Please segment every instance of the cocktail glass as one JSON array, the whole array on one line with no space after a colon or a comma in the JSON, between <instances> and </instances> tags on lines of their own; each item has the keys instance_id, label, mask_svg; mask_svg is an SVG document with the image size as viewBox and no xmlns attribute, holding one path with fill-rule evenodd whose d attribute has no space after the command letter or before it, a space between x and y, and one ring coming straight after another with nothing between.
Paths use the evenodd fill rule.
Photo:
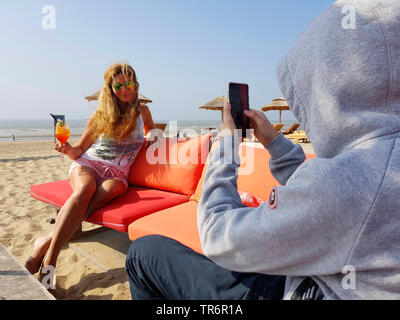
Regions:
<instances>
[{"instance_id":1,"label":"cocktail glass","mask_svg":"<svg viewBox=\"0 0 400 320\"><path fill-rule=\"evenodd\" d=\"M58 121L56 126L56 130L55 134L58 141L63 145L66 143L70 136L70 129L68 124L67 124L63 121ZM64 156L61 152L60 157L63 161L64 157Z\"/></svg>"}]
</instances>

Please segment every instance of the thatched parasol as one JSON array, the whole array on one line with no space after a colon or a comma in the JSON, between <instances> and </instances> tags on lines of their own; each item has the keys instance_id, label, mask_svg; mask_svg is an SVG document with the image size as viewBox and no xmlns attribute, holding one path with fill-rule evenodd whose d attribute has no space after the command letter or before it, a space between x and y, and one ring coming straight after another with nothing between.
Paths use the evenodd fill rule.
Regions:
<instances>
[{"instance_id":1,"label":"thatched parasol","mask_svg":"<svg viewBox=\"0 0 400 320\"><path fill-rule=\"evenodd\" d=\"M224 97L218 97L208 102L202 106L198 107L201 109L212 110L217 110L221 111L221 118L223 122L223 110L225 101L228 101L228 98Z\"/></svg>"},{"instance_id":2,"label":"thatched parasol","mask_svg":"<svg viewBox=\"0 0 400 320\"><path fill-rule=\"evenodd\" d=\"M265 112L274 110L275 111L279 111L279 123L281 123L282 115L282 111L289 110L291 109L287 103L286 99L282 98L278 98L273 100L271 100L273 101L269 104L261 108L261 110Z\"/></svg>"},{"instance_id":3,"label":"thatched parasol","mask_svg":"<svg viewBox=\"0 0 400 320\"><path fill-rule=\"evenodd\" d=\"M101 91L99 90L93 94L85 97L85 99L89 101L93 101L98 100L98 98L100 94ZM143 103L150 103L153 101L140 94L138 94L139 98L139 101Z\"/></svg>"}]
</instances>

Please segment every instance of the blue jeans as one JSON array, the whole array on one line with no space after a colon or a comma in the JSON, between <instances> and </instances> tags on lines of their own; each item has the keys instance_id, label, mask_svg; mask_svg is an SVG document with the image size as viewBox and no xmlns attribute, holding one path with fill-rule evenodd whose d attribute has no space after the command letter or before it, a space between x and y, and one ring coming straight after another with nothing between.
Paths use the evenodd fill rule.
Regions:
<instances>
[{"instance_id":1,"label":"blue jeans","mask_svg":"<svg viewBox=\"0 0 400 320\"><path fill-rule=\"evenodd\" d=\"M260 274L235 272L222 268L203 255L196 252L174 240L163 236L152 235L140 238L132 242L126 259L126 270L129 280L132 299L137 300L238 300L247 299L251 300L260 299L277 300L283 297L285 277Z\"/></svg>"}]
</instances>

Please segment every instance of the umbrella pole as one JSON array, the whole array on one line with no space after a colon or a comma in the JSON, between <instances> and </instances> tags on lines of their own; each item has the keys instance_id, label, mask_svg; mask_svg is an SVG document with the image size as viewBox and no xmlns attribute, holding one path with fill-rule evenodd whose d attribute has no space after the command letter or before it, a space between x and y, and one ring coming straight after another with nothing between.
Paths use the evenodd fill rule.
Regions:
<instances>
[{"instance_id":1,"label":"umbrella pole","mask_svg":"<svg viewBox=\"0 0 400 320\"><path fill-rule=\"evenodd\" d=\"M279 122L281 125L281 119L282 111L280 110Z\"/></svg>"}]
</instances>

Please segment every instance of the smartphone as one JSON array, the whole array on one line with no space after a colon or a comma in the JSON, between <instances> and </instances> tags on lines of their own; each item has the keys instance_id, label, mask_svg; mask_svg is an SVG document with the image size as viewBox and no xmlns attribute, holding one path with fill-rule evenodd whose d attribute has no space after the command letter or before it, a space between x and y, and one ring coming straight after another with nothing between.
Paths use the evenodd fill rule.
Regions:
<instances>
[{"instance_id":1,"label":"smartphone","mask_svg":"<svg viewBox=\"0 0 400 320\"><path fill-rule=\"evenodd\" d=\"M242 130L242 137L247 137L247 134L250 134L250 121L248 117L244 114L244 110L249 110L249 93L248 84L240 83L235 83L231 82L229 85L229 99L231 106L231 114L235 123L236 128Z\"/></svg>"}]
</instances>

